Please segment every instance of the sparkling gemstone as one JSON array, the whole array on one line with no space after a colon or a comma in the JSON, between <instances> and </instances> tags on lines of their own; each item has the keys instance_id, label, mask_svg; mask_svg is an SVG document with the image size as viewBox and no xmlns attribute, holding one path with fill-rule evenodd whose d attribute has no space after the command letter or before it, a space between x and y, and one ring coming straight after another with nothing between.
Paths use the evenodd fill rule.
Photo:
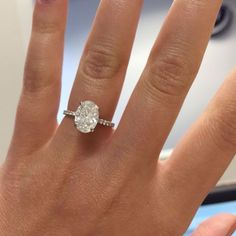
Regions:
<instances>
[{"instance_id":1,"label":"sparkling gemstone","mask_svg":"<svg viewBox=\"0 0 236 236\"><path fill-rule=\"evenodd\" d=\"M82 104L80 105L75 113L75 123L78 130L83 133L88 133L93 132L98 123L99 119L99 108L94 102L90 101L85 101L80 103Z\"/></svg>"}]
</instances>

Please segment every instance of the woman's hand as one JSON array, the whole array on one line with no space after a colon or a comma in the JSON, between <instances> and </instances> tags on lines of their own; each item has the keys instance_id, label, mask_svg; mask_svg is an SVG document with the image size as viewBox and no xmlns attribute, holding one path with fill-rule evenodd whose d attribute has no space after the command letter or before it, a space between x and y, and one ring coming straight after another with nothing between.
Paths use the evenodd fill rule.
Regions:
<instances>
[{"instance_id":1,"label":"woman's hand","mask_svg":"<svg viewBox=\"0 0 236 236\"><path fill-rule=\"evenodd\" d=\"M186 230L199 206L207 194L211 190L232 160L236 150L236 72L232 72L205 112L179 143L168 161L158 162L158 156L179 112L188 91L197 73L219 9L221 5L221 0L175 0L166 19L165 23L153 48L141 78L134 91L117 129L98 127L94 133L82 134L74 127L72 119L66 117L58 127L56 118L59 106L64 36L67 14L67 0L37 0L34 15L32 34L25 71L22 93L18 107L14 134L6 161L1 170L0 215L0 229L1 235L25 236L30 235L67 236L131 236L182 235ZM112 119L123 83L142 5L142 0L102 0L82 57L67 109L75 111L81 101L88 100L94 101L99 105L101 117ZM222 233L219 224L214 225L214 219L208 223L209 227L201 226L195 235L226 235L235 229L235 217L226 214L220 222L226 222Z\"/></svg>"}]
</instances>

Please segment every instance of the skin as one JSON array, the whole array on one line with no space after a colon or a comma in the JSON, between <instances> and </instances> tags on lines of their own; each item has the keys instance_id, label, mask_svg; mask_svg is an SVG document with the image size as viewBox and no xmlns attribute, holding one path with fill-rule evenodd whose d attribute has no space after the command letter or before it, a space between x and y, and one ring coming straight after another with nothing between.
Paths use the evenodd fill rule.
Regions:
<instances>
[{"instance_id":1,"label":"skin","mask_svg":"<svg viewBox=\"0 0 236 236\"><path fill-rule=\"evenodd\" d=\"M224 172L236 153L236 70L231 73L205 111L179 143L168 161L160 162L157 158L180 110L187 93L199 69L217 14L222 2L218 0L175 0L172 5L161 31L150 54L147 64L133 93L119 125L116 130L99 126L92 134L82 134L75 129L72 118L65 117L61 124L57 124L57 115L60 97L64 37L68 4L67 0L37 0L34 12L32 34L26 64L22 91L17 111L14 133L7 157L0 173L0 234L6 236L50 235L61 236L126 236L183 235L202 201ZM143 2L139 0L101 0L80 64L68 105L68 110L75 110L82 100L94 100L100 107L101 117L112 119L122 87ZM193 235L198 236L219 236L230 235L236 228L236 216L224 214L208 220L201 225Z\"/></svg>"}]
</instances>

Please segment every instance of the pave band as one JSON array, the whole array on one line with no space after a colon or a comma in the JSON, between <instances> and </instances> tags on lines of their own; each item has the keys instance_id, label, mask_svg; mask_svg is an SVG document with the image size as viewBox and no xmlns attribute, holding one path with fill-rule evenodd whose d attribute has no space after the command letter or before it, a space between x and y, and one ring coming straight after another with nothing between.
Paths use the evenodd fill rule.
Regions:
<instances>
[{"instance_id":1,"label":"pave band","mask_svg":"<svg viewBox=\"0 0 236 236\"><path fill-rule=\"evenodd\" d=\"M100 118L99 115L99 108L94 102L90 101L82 101L80 105L76 111L65 110L63 114L67 116L69 116L74 117L75 125L78 130L83 133L89 133L94 132L94 130L98 124L108 127L113 127L116 125L110 121L105 120Z\"/></svg>"},{"instance_id":2,"label":"pave band","mask_svg":"<svg viewBox=\"0 0 236 236\"><path fill-rule=\"evenodd\" d=\"M99 119L98 122L101 126L102 125L110 127L114 127L116 125L110 121L105 120L103 119ZM76 116L76 112L71 111L67 110L66 110L62 113L65 115L75 117Z\"/></svg>"}]
</instances>

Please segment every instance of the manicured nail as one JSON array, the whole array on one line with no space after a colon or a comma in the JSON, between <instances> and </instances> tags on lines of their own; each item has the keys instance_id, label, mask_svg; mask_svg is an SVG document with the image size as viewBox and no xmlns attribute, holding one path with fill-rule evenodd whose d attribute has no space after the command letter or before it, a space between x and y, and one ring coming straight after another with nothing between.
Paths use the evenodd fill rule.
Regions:
<instances>
[{"instance_id":1,"label":"manicured nail","mask_svg":"<svg viewBox=\"0 0 236 236\"><path fill-rule=\"evenodd\" d=\"M39 2L37 3L44 4L48 4L54 2L56 0L36 0Z\"/></svg>"}]
</instances>

